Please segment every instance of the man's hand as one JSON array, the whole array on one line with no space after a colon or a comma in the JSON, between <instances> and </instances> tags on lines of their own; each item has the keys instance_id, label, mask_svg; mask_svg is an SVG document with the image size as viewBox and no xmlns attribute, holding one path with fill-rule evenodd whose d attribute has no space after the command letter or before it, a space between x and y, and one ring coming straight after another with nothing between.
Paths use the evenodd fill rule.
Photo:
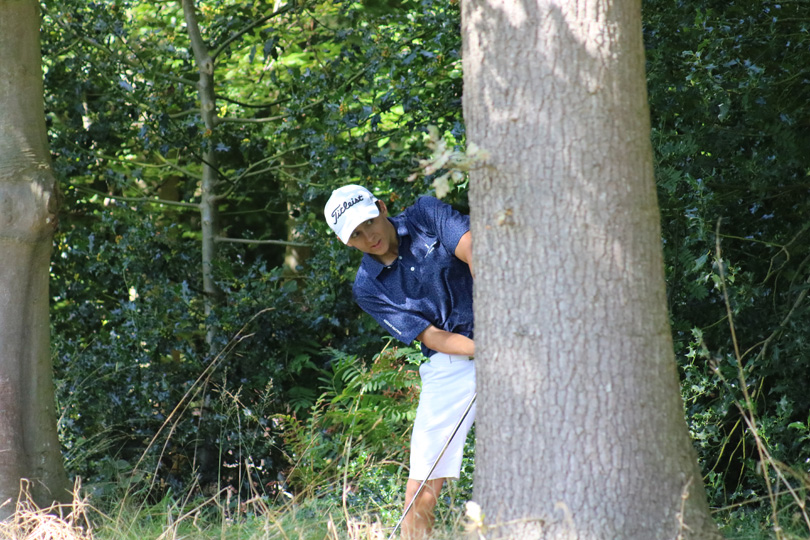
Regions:
<instances>
[{"instance_id":1,"label":"man's hand","mask_svg":"<svg viewBox=\"0 0 810 540\"><path fill-rule=\"evenodd\" d=\"M424 331L416 337L427 347L438 352L455 355L474 356L475 352L475 345L473 340L463 335L449 332L440 329L430 324Z\"/></svg>"}]
</instances>

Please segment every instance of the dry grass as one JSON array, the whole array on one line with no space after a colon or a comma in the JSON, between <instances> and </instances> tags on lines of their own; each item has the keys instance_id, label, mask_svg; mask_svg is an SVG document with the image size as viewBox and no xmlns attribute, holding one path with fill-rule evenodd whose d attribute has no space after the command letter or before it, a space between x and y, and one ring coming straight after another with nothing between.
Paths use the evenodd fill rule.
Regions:
<instances>
[{"instance_id":1,"label":"dry grass","mask_svg":"<svg viewBox=\"0 0 810 540\"><path fill-rule=\"evenodd\" d=\"M0 538L7 540L93 540L92 530L87 514L88 506L86 500L79 497L80 485L74 487L73 503L66 505L56 504L44 509L37 506L31 498L28 483L23 481L21 487L20 494L16 502L14 514L8 519L0 522Z\"/></svg>"},{"instance_id":2,"label":"dry grass","mask_svg":"<svg viewBox=\"0 0 810 540\"><path fill-rule=\"evenodd\" d=\"M196 540L225 540L238 538L244 540L383 540L387 537L379 520L366 516L359 518L346 515L339 507L319 508L314 512L292 503L279 507L270 507L260 498L244 501L241 516L232 516L226 509L227 496L223 493L187 508L180 508L179 503L170 503L167 507L132 508L132 512L123 510L114 518L104 514L81 496L81 486L74 486L73 503L39 508L30 496L28 485L24 483L16 503L10 501L5 504L15 504L14 514L0 524L0 539L5 540ZM217 510L218 519L205 511L212 509ZM252 519L245 518L249 513L256 517Z\"/></svg>"}]
</instances>

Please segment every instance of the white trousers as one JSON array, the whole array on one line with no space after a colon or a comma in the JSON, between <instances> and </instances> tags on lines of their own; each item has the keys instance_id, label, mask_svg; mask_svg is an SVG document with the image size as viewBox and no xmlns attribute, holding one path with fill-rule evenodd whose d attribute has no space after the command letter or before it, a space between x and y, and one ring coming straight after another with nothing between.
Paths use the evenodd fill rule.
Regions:
<instances>
[{"instance_id":1,"label":"white trousers","mask_svg":"<svg viewBox=\"0 0 810 540\"><path fill-rule=\"evenodd\" d=\"M465 356L437 353L419 368L422 385L411 442L409 479L424 480L462 416L476 390L474 361ZM459 478L465 441L475 417L475 404L473 406L431 475L429 479L442 478Z\"/></svg>"}]
</instances>

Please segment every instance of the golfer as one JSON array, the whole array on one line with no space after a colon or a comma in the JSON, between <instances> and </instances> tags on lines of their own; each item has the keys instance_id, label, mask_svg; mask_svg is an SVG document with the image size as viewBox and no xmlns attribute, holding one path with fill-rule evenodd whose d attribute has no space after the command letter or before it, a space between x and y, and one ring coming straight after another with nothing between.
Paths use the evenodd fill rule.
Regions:
<instances>
[{"instance_id":1,"label":"golfer","mask_svg":"<svg viewBox=\"0 0 810 540\"><path fill-rule=\"evenodd\" d=\"M405 504L407 508L462 416L475 391L473 324L473 281L472 240L468 218L434 197L423 196L397 217L389 216L385 203L361 185L346 185L334 191L324 209L325 218L332 229L345 244L364 253L353 287L354 301L395 338L408 345L417 339L428 361L419 366L422 388L411 440L410 465ZM402 536L408 540L421 539L431 533L434 517L434 508L445 478L459 478L465 439L476 414L473 406L402 523Z\"/></svg>"}]
</instances>

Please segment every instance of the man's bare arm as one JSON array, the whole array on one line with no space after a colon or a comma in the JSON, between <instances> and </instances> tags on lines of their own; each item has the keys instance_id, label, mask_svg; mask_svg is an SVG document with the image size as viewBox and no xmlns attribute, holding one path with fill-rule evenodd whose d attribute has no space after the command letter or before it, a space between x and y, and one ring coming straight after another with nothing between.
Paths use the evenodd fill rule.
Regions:
<instances>
[{"instance_id":1,"label":"man's bare arm","mask_svg":"<svg viewBox=\"0 0 810 540\"><path fill-rule=\"evenodd\" d=\"M424 331L416 337L427 347L438 352L457 355L474 356L475 352L475 346L473 340L463 335L442 330L430 324Z\"/></svg>"},{"instance_id":2,"label":"man's bare arm","mask_svg":"<svg viewBox=\"0 0 810 540\"><path fill-rule=\"evenodd\" d=\"M474 278L472 247L472 238L471 231L467 231L460 239L454 252L455 256L464 262L468 264L471 273Z\"/></svg>"}]
</instances>

